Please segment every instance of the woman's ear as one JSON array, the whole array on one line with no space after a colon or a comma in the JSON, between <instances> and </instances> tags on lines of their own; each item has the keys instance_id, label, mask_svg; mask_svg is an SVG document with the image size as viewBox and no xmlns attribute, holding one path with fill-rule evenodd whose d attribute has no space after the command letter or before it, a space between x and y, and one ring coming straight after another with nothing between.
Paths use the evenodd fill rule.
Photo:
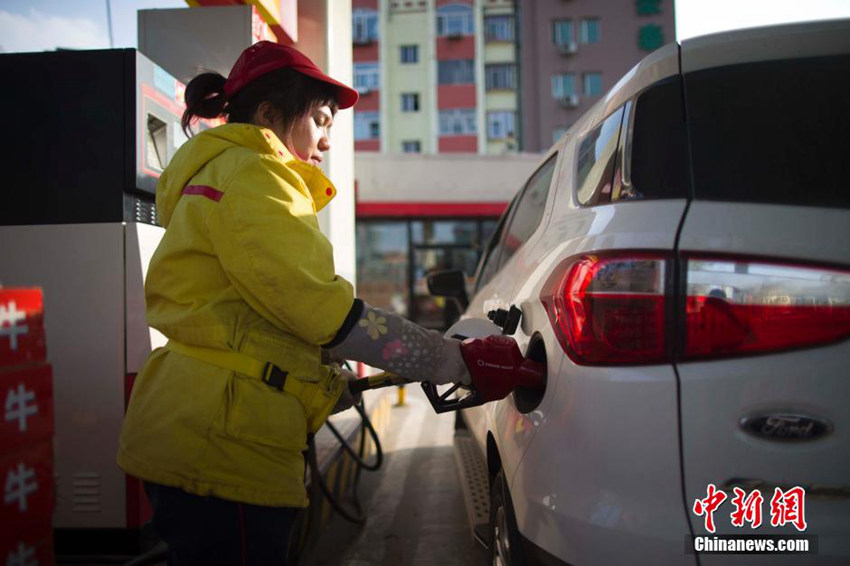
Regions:
<instances>
[{"instance_id":1,"label":"woman's ear","mask_svg":"<svg viewBox=\"0 0 850 566\"><path fill-rule=\"evenodd\" d=\"M255 112L254 119L254 124L273 130L280 118L280 112L268 101L263 101L258 106Z\"/></svg>"}]
</instances>

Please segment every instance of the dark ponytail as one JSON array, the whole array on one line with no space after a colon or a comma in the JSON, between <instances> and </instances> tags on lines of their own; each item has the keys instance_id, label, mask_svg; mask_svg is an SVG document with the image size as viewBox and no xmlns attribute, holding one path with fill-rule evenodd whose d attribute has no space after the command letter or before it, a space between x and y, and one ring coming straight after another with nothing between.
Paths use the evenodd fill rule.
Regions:
<instances>
[{"instance_id":1,"label":"dark ponytail","mask_svg":"<svg viewBox=\"0 0 850 566\"><path fill-rule=\"evenodd\" d=\"M225 77L216 72L207 72L193 78L186 87L185 94L186 109L183 114L181 121L181 126L186 135L191 136L190 124L197 118L217 118L227 113L226 107L228 102L224 91Z\"/></svg>"}]
</instances>

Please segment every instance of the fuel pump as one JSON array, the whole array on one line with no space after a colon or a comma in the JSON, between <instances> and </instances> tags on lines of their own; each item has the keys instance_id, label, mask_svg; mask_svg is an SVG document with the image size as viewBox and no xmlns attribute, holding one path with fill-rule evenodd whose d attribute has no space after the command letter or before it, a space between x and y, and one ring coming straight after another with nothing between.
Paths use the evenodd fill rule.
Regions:
<instances>
[{"instance_id":1,"label":"fuel pump","mask_svg":"<svg viewBox=\"0 0 850 566\"><path fill-rule=\"evenodd\" d=\"M147 327L143 286L147 266L165 230L158 224L154 193L158 177L185 138L180 126L183 84L135 49L0 54L0 73L14 79L0 94L0 103L8 110L3 133L14 142L5 146L2 158L6 190L0 196L0 283L9 286L38 286L44 290L49 357L54 369L56 502L54 518L56 555L78 559L86 555L135 553L147 544L143 530L147 504L138 481L125 475L114 463L120 425L134 378L150 350L165 343L164 337Z\"/></svg>"}]
</instances>

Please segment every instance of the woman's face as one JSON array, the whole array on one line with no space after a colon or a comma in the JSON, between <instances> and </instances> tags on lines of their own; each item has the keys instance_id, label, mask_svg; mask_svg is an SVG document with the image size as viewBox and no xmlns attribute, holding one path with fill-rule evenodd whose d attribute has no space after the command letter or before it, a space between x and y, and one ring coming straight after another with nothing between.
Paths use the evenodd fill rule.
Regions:
<instances>
[{"instance_id":1,"label":"woman's face","mask_svg":"<svg viewBox=\"0 0 850 566\"><path fill-rule=\"evenodd\" d=\"M333 121L333 114L331 108L326 104L315 108L295 120L288 135L284 134L275 130L275 132L295 157L303 161L318 165L323 159L323 153L330 150L329 131Z\"/></svg>"}]
</instances>

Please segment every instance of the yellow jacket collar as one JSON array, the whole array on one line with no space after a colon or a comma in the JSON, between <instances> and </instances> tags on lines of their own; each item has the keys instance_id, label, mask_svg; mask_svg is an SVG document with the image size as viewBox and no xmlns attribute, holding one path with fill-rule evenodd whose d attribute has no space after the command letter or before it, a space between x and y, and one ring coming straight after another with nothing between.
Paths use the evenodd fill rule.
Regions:
<instances>
[{"instance_id":1,"label":"yellow jacket collar","mask_svg":"<svg viewBox=\"0 0 850 566\"><path fill-rule=\"evenodd\" d=\"M337 191L335 187L318 166L300 160L293 155L271 130L264 128L260 128L270 152L276 155L289 167L298 173L305 183L313 199L317 211L325 207L336 195Z\"/></svg>"}]
</instances>

